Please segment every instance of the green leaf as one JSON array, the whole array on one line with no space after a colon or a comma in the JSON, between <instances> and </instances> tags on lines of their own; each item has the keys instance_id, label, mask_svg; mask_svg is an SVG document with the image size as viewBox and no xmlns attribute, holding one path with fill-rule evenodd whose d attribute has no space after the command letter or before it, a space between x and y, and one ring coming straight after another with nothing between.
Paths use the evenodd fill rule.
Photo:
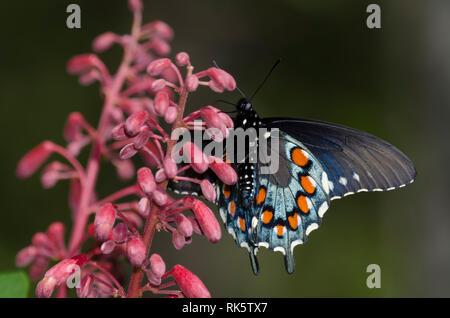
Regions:
<instances>
[{"instance_id":1,"label":"green leaf","mask_svg":"<svg viewBox=\"0 0 450 318\"><path fill-rule=\"evenodd\" d=\"M27 275L23 272L19 271L12 272L0 273L0 298L23 298L27 297L30 283Z\"/></svg>"}]
</instances>

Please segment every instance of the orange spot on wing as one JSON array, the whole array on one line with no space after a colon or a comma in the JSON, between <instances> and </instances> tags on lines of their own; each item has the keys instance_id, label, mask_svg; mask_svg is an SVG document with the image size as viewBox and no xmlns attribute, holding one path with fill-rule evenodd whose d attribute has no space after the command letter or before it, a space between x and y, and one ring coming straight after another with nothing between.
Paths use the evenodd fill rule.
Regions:
<instances>
[{"instance_id":1,"label":"orange spot on wing","mask_svg":"<svg viewBox=\"0 0 450 318\"><path fill-rule=\"evenodd\" d=\"M298 226L298 214L296 213L293 214L295 215L288 217L288 221L290 226L293 230L296 230Z\"/></svg>"},{"instance_id":2,"label":"orange spot on wing","mask_svg":"<svg viewBox=\"0 0 450 318\"><path fill-rule=\"evenodd\" d=\"M265 224L269 224L273 217L273 212L268 210L267 210L262 213L262 222Z\"/></svg>"},{"instance_id":3,"label":"orange spot on wing","mask_svg":"<svg viewBox=\"0 0 450 318\"><path fill-rule=\"evenodd\" d=\"M303 213L307 213L309 212L309 208L308 204L307 199L305 196L301 195L297 198L297 204L300 209Z\"/></svg>"},{"instance_id":4,"label":"orange spot on wing","mask_svg":"<svg viewBox=\"0 0 450 318\"><path fill-rule=\"evenodd\" d=\"M239 218L239 224L241 231L245 232L246 228L246 223L244 218L240 217Z\"/></svg>"},{"instance_id":5,"label":"orange spot on wing","mask_svg":"<svg viewBox=\"0 0 450 318\"><path fill-rule=\"evenodd\" d=\"M292 150L291 157L292 159L295 164L299 166L306 166L309 160L307 154L300 148L295 148Z\"/></svg>"},{"instance_id":6,"label":"orange spot on wing","mask_svg":"<svg viewBox=\"0 0 450 318\"><path fill-rule=\"evenodd\" d=\"M226 185L225 184L223 191L223 193L226 199L228 199L230 197L231 193L230 186Z\"/></svg>"},{"instance_id":7,"label":"orange spot on wing","mask_svg":"<svg viewBox=\"0 0 450 318\"><path fill-rule=\"evenodd\" d=\"M281 237L283 236L284 226L282 225L277 225L276 228L277 236Z\"/></svg>"},{"instance_id":8,"label":"orange spot on wing","mask_svg":"<svg viewBox=\"0 0 450 318\"><path fill-rule=\"evenodd\" d=\"M234 215L236 211L236 205L234 201L233 200L229 202L229 206L228 209L230 214L234 217Z\"/></svg>"},{"instance_id":9,"label":"orange spot on wing","mask_svg":"<svg viewBox=\"0 0 450 318\"><path fill-rule=\"evenodd\" d=\"M302 176L300 181L303 188L306 192L310 194L314 193L315 189L315 186L311 178L307 176Z\"/></svg>"},{"instance_id":10,"label":"orange spot on wing","mask_svg":"<svg viewBox=\"0 0 450 318\"><path fill-rule=\"evenodd\" d=\"M261 187L259 190L258 194L257 195L257 205L258 205L262 204L265 200L266 196L266 192L265 188Z\"/></svg>"}]
</instances>

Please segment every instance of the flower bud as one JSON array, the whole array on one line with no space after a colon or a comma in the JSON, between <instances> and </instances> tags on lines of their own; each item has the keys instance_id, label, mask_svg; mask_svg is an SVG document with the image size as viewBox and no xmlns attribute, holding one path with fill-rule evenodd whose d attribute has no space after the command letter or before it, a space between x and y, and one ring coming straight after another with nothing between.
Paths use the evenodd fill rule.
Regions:
<instances>
[{"instance_id":1,"label":"flower bud","mask_svg":"<svg viewBox=\"0 0 450 318\"><path fill-rule=\"evenodd\" d=\"M115 140L119 140L119 141L128 139L128 137L125 133L125 125L126 124L122 123L113 128L111 132L112 136L113 139Z\"/></svg>"},{"instance_id":2,"label":"flower bud","mask_svg":"<svg viewBox=\"0 0 450 318\"><path fill-rule=\"evenodd\" d=\"M178 113L178 111L176 107L170 106L167 110L164 116L165 121L169 124L170 124L174 123L177 117Z\"/></svg>"},{"instance_id":3,"label":"flower bud","mask_svg":"<svg viewBox=\"0 0 450 318\"><path fill-rule=\"evenodd\" d=\"M221 229L219 224L212 211L201 201L190 196L186 196L184 199L185 204L191 208L194 213L200 227L202 231L205 236L210 242L215 243L219 241L221 237Z\"/></svg>"},{"instance_id":4,"label":"flower bud","mask_svg":"<svg viewBox=\"0 0 450 318\"><path fill-rule=\"evenodd\" d=\"M183 154L188 162L192 164L192 167L195 172L200 173L204 173L208 168L208 161L205 154L197 147L197 145L191 142L186 142L183 146Z\"/></svg>"},{"instance_id":5,"label":"flower bud","mask_svg":"<svg viewBox=\"0 0 450 318\"><path fill-rule=\"evenodd\" d=\"M83 54L72 57L67 64L67 69L68 73L73 74L79 74L84 73L91 69L92 68L102 66L103 64L98 57L94 54Z\"/></svg>"},{"instance_id":6,"label":"flower bud","mask_svg":"<svg viewBox=\"0 0 450 318\"><path fill-rule=\"evenodd\" d=\"M110 240L106 241L107 242L102 243L101 248L102 253L106 255L106 254L110 254L114 249L116 245L114 241Z\"/></svg>"},{"instance_id":7,"label":"flower bud","mask_svg":"<svg viewBox=\"0 0 450 318\"><path fill-rule=\"evenodd\" d=\"M49 251L51 251L55 249L55 244L52 242L47 234L40 232L38 232L34 234L32 238L32 244L37 247L46 249Z\"/></svg>"},{"instance_id":8,"label":"flower bud","mask_svg":"<svg viewBox=\"0 0 450 318\"><path fill-rule=\"evenodd\" d=\"M129 137L133 137L137 135L142 126L144 125L147 120L149 116L148 112L145 110L143 110L138 112L134 113L130 116L129 116L125 122L125 132Z\"/></svg>"},{"instance_id":9,"label":"flower bud","mask_svg":"<svg viewBox=\"0 0 450 318\"><path fill-rule=\"evenodd\" d=\"M116 216L116 207L111 203L107 203L97 212L95 217L94 224L95 234L98 240L105 241L109 239L113 228Z\"/></svg>"},{"instance_id":10,"label":"flower bud","mask_svg":"<svg viewBox=\"0 0 450 318\"><path fill-rule=\"evenodd\" d=\"M132 157L139 151L134 147L134 143L130 143L126 145L120 150L119 155L120 159L124 160Z\"/></svg>"},{"instance_id":11,"label":"flower bud","mask_svg":"<svg viewBox=\"0 0 450 318\"><path fill-rule=\"evenodd\" d=\"M189 64L190 57L189 56L186 52L181 52L177 54L175 58L176 64L181 67L181 66L185 66Z\"/></svg>"},{"instance_id":12,"label":"flower bud","mask_svg":"<svg viewBox=\"0 0 450 318\"><path fill-rule=\"evenodd\" d=\"M199 83L199 80L197 76L193 75L189 75L186 79L186 84L185 82L188 91L191 92L195 91L198 87Z\"/></svg>"},{"instance_id":13,"label":"flower bud","mask_svg":"<svg viewBox=\"0 0 450 318\"><path fill-rule=\"evenodd\" d=\"M137 181L138 185L141 190L145 195L150 196L152 195L156 188L156 184L151 170L147 167L143 167L138 170L137 175Z\"/></svg>"},{"instance_id":14,"label":"flower bud","mask_svg":"<svg viewBox=\"0 0 450 318\"><path fill-rule=\"evenodd\" d=\"M152 83L151 87L154 92L158 91L162 89L166 86L166 81L163 79L158 79L153 82Z\"/></svg>"},{"instance_id":15,"label":"flower bud","mask_svg":"<svg viewBox=\"0 0 450 318\"><path fill-rule=\"evenodd\" d=\"M48 141L44 141L39 145L34 148L30 151L20 160L16 170L16 176L21 179L26 178L33 174L49 157L53 150L53 143Z\"/></svg>"},{"instance_id":16,"label":"flower bud","mask_svg":"<svg viewBox=\"0 0 450 318\"><path fill-rule=\"evenodd\" d=\"M118 243L122 243L125 242L128 236L128 228L126 224L121 222L122 223L117 224L117 225L113 230L113 235L114 241Z\"/></svg>"},{"instance_id":17,"label":"flower bud","mask_svg":"<svg viewBox=\"0 0 450 318\"><path fill-rule=\"evenodd\" d=\"M47 231L47 235L52 242L60 249L64 247L64 242L65 226L60 222L54 222L48 227Z\"/></svg>"},{"instance_id":18,"label":"flower bud","mask_svg":"<svg viewBox=\"0 0 450 318\"><path fill-rule=\"evenodd\" d=\"M80 298L88 298L88 297L91 293L93 289L94 276L90 274L88 275L87 275L82 279L80 283L80 287L76 289L77 295Z\"/></svg>"},{"instance_id":19,"label":"flower bud","mask_svg":"<svg viewBox=\"0 0 450 318\"><path fill-rule=\"evenodd\" d=\"M166 41L159 38L153 38L155 39L151 40L151 47L154 52L158 55L161 56L165 56L169 54L171 50L170 46L169 45Z\"/></svg>"},{"instance_id":20,"label":"flower bud","mask_svg":"<svg viewBox=\"0 0 450 318\"><path fill-rule=\"evenodd\" d=\"M69 142L73 141L80 137L81 133L81 127L83 120L84 120L82 115L78 112L72 112L68 117L64 130L64 138Z\"/></svg>"},{"instance_id":21,"label":"flower bud","mask_svg":"<svg viewBox=\"0 0 450 318\"><path fill-rule=\"evenodd\" d=\"M168 200L168 195L163 191L159 189L156 189L153 194L153 197L152 197L154 201L158 206L162 206L166 204Z\"/></svg>"},{"instance_id":22,"label":"flower bud","mask_svg":"<svg viewBox=\"0 0 450 318\"><path fill-rule=\"evenodd\" d=\"M148 216L148 215L150 211L150 200L146 197L144 197L140 199L138 203L138 210L140 211L143 216Z\"/></svg>"},{"instance_id":23,"label":"flower bud","mask_svg":"<svg viewBox=\"0 0 450 318\"><path fill-rule=\"evenodd\" d=\"M128 241L127 246L127 254L131 264L135 267L137 267L141 266L144 261L146 257L146 250L145 246L140 238L136 237L133 237Z\"/></svg>"},{"instance_id":24,"label":"flower bud","mask_svg":"<svg viewBox=\"0 0 450 318\"><path fill-rule=\"evenodd\" d=\"M158 184L159 183L165 180L166 178L166 176L164 172L164 169L160 169L156 172L155 176L155 180Z\"/></svg>"},{"instance_id":25,"label":"flower bud","mask_svg":"<svg viewBox=\"0 0 450 318\"><path fill-rule=\"evenodd\" d=\"M107 50L115 43L118 38L119 37L115 34L111 32L105 32L105 33L98 35L94 40L92 46L93 50L97 52L102 52Z\"/></svg>"},{"instance_id":26,"label":"flower bud","mask_svg":"<svg viewBox=\"0 0 450 318\"><path fill-rule=\"evenodd\" d=\"M34 260L37 254L37 249L36 247L31 245L24 248L17 253L15 260L16 266L21 267L25 267L32 263Z\"/></svg>"},{"instance_id":27,"label":"flower bud","mask_svg":"<svg viewBox=\"0 0 450 318\"><path fill-rule=\"evenodd\" d=\"M156 95L154 101L155 112L159 115L162 116L164 116L168 107L169 107L169 98L166 92L162 91L158 91Z\"/></svg>"},{"instance_id":28,"label":"flower bud","mask_svg":"<svg viewBox=\"0 0 450 318\"><path fill-rule=\"evenodd\" d=\"M175 217L175 221L177 226L178 231L185 237L191 237L193 232L193 229L192 224L187 217L186 218L183 214L179 214Z\"/></svg>"},{"instance_id":29,"label":"flower bud","mask_svg":"<svg viewBox=\"0 0 450 318\"><path fill-rule=\"evenodd\" d=\"M236 83L234 79L231 75L224 71L220 69L214 67L207 69L207 72L212 81L214 82L216 87L222 87L230 91L234 90L236 87Z\"/></svg>"},{"instance_id":30,"label":"flower bud","mask_svg":"<svg viewBox=\"0 0 450 318\"><path fill-rule=\"evenodd\" d=\"M157 276L162 277L164 274L166 270L166 266L165 263L160 255L155 253L154 255L153 253L149 259L149 261L151 268L152 272Z\"/></svg>"},{"instance_id":31,"label":"flower bud","mask_svg":"<svg viewBox=\"0 0 450 318\"><path fill-rule=\"evenodd\" d=\"M178 170L177 166L175 162L171 157L167 157L164 161L163 163L164 171L165 174L168 179L173 179L176 175Z\"/></svg>"},{"instance_id":32,"label":"flower bud","mask_svg":"<svg viewBox=\"0 0 450 318\"><path fill-rule=\"evenodd\" d=\"M193 217L192 216L188 216L188 218L191 223L193 227L193 231L198 234L201 235L203 234L200 228L198 221Z\"/></svg>"},{"instance_id":33,"label":"flower bud","mask_svg":"<svg viewBox=\"0 0 450 318\"><path fill-rule=\"evenodd\" d=\"M131 11L133 12L137 12L142 11L142 9L143 5L141 0L128 0L128 4Z\"/></svg>"},{"instance_id":34,"label":"flower bud","mask_svg":"<svg viewBox=\"0 0 450 318\"><path fill-rule=\"evenodd\" d=\"M164 70L170 67L172 63L170 59L166 58L163 58L155 60L151 63L150 63L147 69L147 72L152 76L157 76L161 74Z\"/></svg>"},{"instance_id":35,"label":"flower bud","mask_svg":"<svg viewBox=\"0 0 450 318\"><path fill-rule=\"evenodd\" d=\"M171 40L173 37L173 33L174 33L172 29L169 25L162 21L158 20L143 26L142 29L146 31L148 30L154 32L156 37L158 37L162 38L166 40Z\"/></svg>"},{"instance_id":36,"label":"flower bud","mask_svg":"<svg viewBox=\"0 0 450 318\"><path fill-rule=\"evenodd\" d=\"M170 272L174 278L177 284L186 297L191 298L209 298L211 297L209 292L205 286L199 278L191 272L184 267L180 265L175 265Z\"/></svg>"},{"instance_id":37,"label":"flower bud","mask_svg":"<svg viewBox=\"0 0 450 318\"><path fill-rule=\"evenodd\" d=\"M40 298L49 298L53 292L56 287L60 285L68 279L73 273L76 269L82 266L86 263L87 259L83 254L67 259L62 260L51 268L46 272L44 277L39 283L36 288L36 296Z\"/></svg>"},{"instance_id":38,"label":"flower bud","mask_svg":"<svg viewBox=\"0 0 450 318\"><path fill-rule=\"evenodd\" d=\"M183 248L186 243L185 236L182 234L177 230L174 230L172 234L172 242L175 248L175 249L179 250Z\"/></svg>"},{"instance_id":39,"label":"flower bud","mask_svg":"<svg viewBox=\"0 0 450 318\"><path fill-rule=\"evenodd\" d=\"M224 134L226 134L226 127L225 123L222 119L212 108L208 107L205 107L201 109L200 114L202 118L205 122L207 126L208 127L221 129L219 130Z\"/></svg>"},{"instance_id":40,"label":"flower bud","mask_svg":"<svg viewBox=\"0 0 450 318\"><path fill-rule=\"evenodd\" d=\"M152 134L150 130L147 126L142 126L139 132L133 140L134 144L134 146L136 149L140 149L146 145L151 135Z\"/></svg>"},{"instance_id":41,"label":"flower bud","mask_svg":"<svg viewBox=\"0 0 450 318\"><path fill-rule=\"evenodd\" d=\"M232 185L236 183L237 181L237 175L235 170L229 165L222 160L216 157L209 157L210 162L209 166L212 171L218 176L221 181L228 185Z\"/></svg>"},{"instance_id":42,"label":"flower bud","mask_svg":"<svg viewBox=\"0 0 450 318\"><path fill-rule=\"evenodd\" d=\"M46 256L37 255L29 268L29 273L30 279L34 281L41 278L47 269L49 264L49 260Z\"/></svg>"},{"instance_id":43,"label":"flower bud","mask_svg":"<svg viewBox=\"0 0 450 318\"><path fill-rule=\"evenodd\" d=\"M209 201L214 202L216 199L216 190L209 180L203 179L200 184L203 196Z\"/></svg>"}]
</instances>

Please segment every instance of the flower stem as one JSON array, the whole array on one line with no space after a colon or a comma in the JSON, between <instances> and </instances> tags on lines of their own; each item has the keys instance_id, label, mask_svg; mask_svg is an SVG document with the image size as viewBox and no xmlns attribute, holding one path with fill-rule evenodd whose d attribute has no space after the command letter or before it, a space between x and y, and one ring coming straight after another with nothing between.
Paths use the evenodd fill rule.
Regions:
<instances>
[{"instance_id":1,"label":"flower stem","mask_svg":"<svg viewBox=\"0 0 450 318\"><path fill-rule=\"evenodd\" d=\"M148 256L150 250L152 241L156 226L158 222L159 206L153 205L147 218L143 235L143 242L146 248ZM141 268L134 268L130 281L127 298L136 298L141 297L141 285L144 274ZM178 114L177 119L172 128L173 130L184 125L182 119L188 95L188 91L184 85L180 93ZM167 144L166 155L170 155L176 143L176 140L169 140ZM166 180L159 185L164 189L167 189L168 180ZM188 67L187 77L192 74L193 67L189 66Z\"/></svg>"}]
</instances>

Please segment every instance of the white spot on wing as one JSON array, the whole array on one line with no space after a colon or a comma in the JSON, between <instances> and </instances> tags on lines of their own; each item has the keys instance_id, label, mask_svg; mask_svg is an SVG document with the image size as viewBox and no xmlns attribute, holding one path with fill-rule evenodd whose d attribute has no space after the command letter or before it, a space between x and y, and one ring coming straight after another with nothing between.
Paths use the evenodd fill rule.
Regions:
<instances>
[{"instance_id":1,"label":"white spot on wing","mask_svg":"<svg viewBox=\"0 0 450 318\"><path fill-rule=\"evenodd\" d=\"M284 248L280 246L274 248L274 252L281 252L284 256L285 254L286 253Z\"/></svg>"},{"instance_id":2,"label":"white spot on wing","mask_svg":"<svg viewBox=\"0 0 450 318\"><path fill-rule=\"evenodd\" d=\"M348 185L347 184L347 179L344 177L340 177L339 179L339 183L343 185L344 186Z\"/></svg>"},{"instance_id":3,"label":"white spot on wing","mask_svg":"<svg viewBox=\"0 0 450 318\"><path fill-rule=\"evenodd\" d=\"M329 207L327 202L323 202L318 211L318 214L321 219L327 210L328 208Z\"/></svg>"},{"instance_id":4,"label":"white spot on wing","mask_svg":"<svg viewBox=\"0 0 450 318\"><path fill-rule=\"evenodd\" d=\"M354 171L353 178L359 182L360 182L360 178L358 174L355 172Z\"/></svg>"},{"instance_id":5,"label":"white spot on wing","mask_svg":"<svg viewBox=\"0 0 450 318\"><path fill-rule=\"evenodd\" d=\"M254 216L252 219L252 223L250 224L252 224L252 228L256 228L258 224L258 219Z\"/></svg>"},{"instance_id":6,"label":"white spot on wing","mask_svg":"<svg viewBox=\"0 0 450 318\"><path fill-rule=\"evenodd\" d=\"M250 249L249 246L247 242L241 242L240 245L240 247L246 248L250 253Z\"/></svg>"},{"instance_id":7,"label":"white spot on wing","mask_svg":"<svg viewBox=\"0 0 450 318\"><path fill-rule=\"evenodd\" d=\"M325 193L328 195L329 193L329 182L327 174L323 171L322 174L321 182Z\"/></svg>"},{"instance_id":8,"label":"white spot on wing","mask_svg":"<svg viewBox=\"0 0 450 318\"><path fill-rule=\"evenodd\" d=\"M305 235L308 235L314 230L318 229L318 225L317 223L314 223L310 224L307 228L305 233L307 234Z\"/></svg>"},{"instance_id":9,"label":"white spot on wing","mask_svg":"<svg viewBox=\"0 0 450 318\"><path fill-rule=\"evenodd\" d=\"M265 242L262 242L258 243L259 248L260 247L264 247L268 249L269 249L269 243Z\"/></svg>"},{"instance_id":10,"label":"white spot on wing","mask_svg":"<svg viewBox=\"0 0 450 318\"><path fill-rule=\"evenodd\" d=\"M303 244L303 242L300 238L299 240L296 240L291 243L291 248L290 246L291 252L292 254L294 249L297 245Z\"/></svg>"}]
</instances>

